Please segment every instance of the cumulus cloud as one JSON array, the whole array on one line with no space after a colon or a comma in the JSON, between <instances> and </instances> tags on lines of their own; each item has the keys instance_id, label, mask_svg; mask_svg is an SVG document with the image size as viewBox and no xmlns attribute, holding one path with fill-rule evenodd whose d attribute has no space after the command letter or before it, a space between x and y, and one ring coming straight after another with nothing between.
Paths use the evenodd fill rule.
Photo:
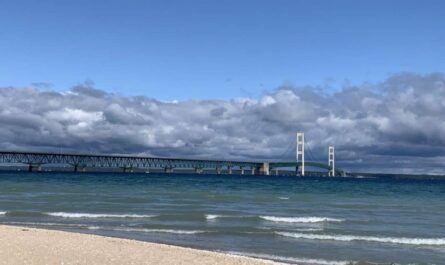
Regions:
<instances>
[{"instance_id":1,"label":"cumulus cloud","mask_svg":"<svg viewBox=\"0 0 445 265\"><path fill-rule=\"evenodd\" d=\"M443 163L445 156L445 75L440 73L424 75L404 73L392 76L380 83L357 86L346 86L336 93L325 93L314 87L281 87L258 98L241 98L229 100L191 100L172 102L164 102L148 97L128 97L111 94L93 87L91 83L76 86L65 92L42 90L41 86L24 88L0 87L0 150L33 150L131 154L204 158L226 158L252 160L294 159L295 131L304 131L311 151L310 158L317 160L327 160L327 145L335 144L338 165L350 170L361 171L416 172L443 173Z\"/></svg>"}]
</instances>

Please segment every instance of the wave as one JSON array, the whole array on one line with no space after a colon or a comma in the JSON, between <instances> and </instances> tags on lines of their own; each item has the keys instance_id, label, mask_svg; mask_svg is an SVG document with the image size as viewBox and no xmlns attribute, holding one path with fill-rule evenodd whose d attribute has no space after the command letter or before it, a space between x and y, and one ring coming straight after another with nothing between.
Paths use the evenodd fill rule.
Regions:
<instances>
[{"instance_id":1,"label":"wave","mask_svg":"<svg viewBox=\"0 0 445 265\"><path fill-rule=\"evenodd\" d=\"M149 233L150 232L162 233L185 234L190 234L207 233L212 231L192 230L185 230L163 229L154 229L132 228L119 227L97 226L93 226L86 224L66 224L62 223L36 222L4 222L3 224L19 225L38 226L48 227L51 226L66 227L79 228L91 230L109 230L114 231L137 232L145 232Z\"/></svg>"},{"instance_id":2,"label":"wave","mask_svg":"<svg viewBox=\"0 0 445 265\"><path fill-rule=\"evenodd\" d=\"M400 244L415 245L427 245L440 246L445 245L445 238L407 238L387 237L365 236L343 235L334 235L312 234L297 233L283 232L276 232L276 234L287 237L306 239L323 240L348 241L364 241L386 243Z\"/></svg>"},{"instance_id":3,"label":"wave","mask_svg":"<svg viewBox=\"0 0 445 265\"><path fill-rule=\"evenodd\" d=\"M205 216L207 220L212 220L220 218L251 218L251 217L255 218L257 216L243 215L226 215L210 214L206 214Z\"/></svg>"},{"instance_id":4,"label":"wave","mask_svg":"<svg viewBox=\"0 0 445 265\"><path fill-rule=\"evenodd\" d=\"M0 213L4 213L1 215L5 215L11 217L44 217L46 214L40 212L34 211L7 211L3 212Z\"/></svg>"},{"instance_id":5,"label":"wave","mask_svg":"<svg viewBox=\"0 0 445 265\"><path fill-rule=\"evenodd\" d=\"M291 229L293 230L303 232L311 232L322 231L325 229L321 228L300 228L296 229Z\"/></svg>"},{"instance_id":6,"label":"wave","mask_svg":"<svg viewBox=\"0 0 445 265\"><path fill-rule=\"evenodd\" d=\"M347 265L354 264L354 262L346 261L330 261L322 259L305 258L299 257L286 257L274 255L264 254L255 253L233 252L224 252L230 255L240 256L244 256L263 259L267 260L271 260L280 262L293 263L303 264L320 265Z\"/></svg>"},{"instance_id":7,"label":"wave","mask_svg":"<svg viewBox=\"0 0 445 265\"><path fill-rule=\"evenodd\" d=\"M3 224L17 225L34 226L52 226L69 227L84 228L89 226L86 224L70 224L60 223L42 222L3 222Z\"/></svg>"},{"instance_id":8,"label":"wave","mask_svg":"<svg viewBox=\"0 0 445 265\"><path fill-rule=\"evenodd\" d=\"M360 175L353 178L364 179L374 179L377 177L366 176L362 176Z\"/></svg>"},{"instance_id":9,"label":"wave","mask_svg":"<svg viewBox=\"0 0 445 265\"><path fill-rule=\"evenodd\" d=\"M257 216L261 219L268 221L277 222L298 223L309 223L330 222L343 222L344 220L345 219L340 219L324 217L288 217L266 216ZM214 220L220 218L231 218L229 217L238 218L256 218L256 216L240 216L224 215L210 214L206 214L205 216L207 220Z\"/></svg>"},{"instance_id":10,"label":"wave","mask_svg":"<svg viewBox=\"0 0 445 265\"><path fill-rule=\"evenodd\" d=\"M66 218L149 218L157 216L155 215L150 215L130 214L102 214L82 213L77 213L57 212L52 212L50 213L46 213L47 215Z\"/></svg>"},{"instance_id":11,"label":"wave","mask_svg":"<svg viewBox=\"0 0 445 265\"><path fill-rule=\"evenodd\" d=\"M222 215L218 215L209 214L205 215L205 216L207 220L212 220L222 217Z\"/></svg>"},{"instance_id":12,"label":"wave","mask_svg":"<svg viewBox=\"0 0 445 265\"><path fill-rule=\"evenodd\" d=\"M0 215L6 215L6 212L4 211L0 211Z\"/></svg>"},{"instance_id":13,"label":"wave","mask_svg":"<svg viewBox=\"0 0 445 265\"><path fill-rule=\"evenodd\" d=\"M135 232L160 233L164 233L183 234L192 234L207 233L211 231L195 230L184 230L164 229L150 229L130 228L113 228L112 230L116 231Z\"/></svg>"},{"instance_id":14,"label":"wave","mask_svg":"<svg viewBox=\"0 0 445 265\"><path fill-rule=\"evenodd\" d=\"M343 222L344 220L345 219L340 219L324 217L286 217L266 216L259 216L260 218L268 221L277 222L298 223L308 223L329 222Z\"/></svg>"},{"instance_id":15,"label":"wave","mask_svg":"<svg viewBox=\"0 0 445 265\"><path fill-rule=\"evenodd\" d=\"M288 200L290 198L288 197L278 197L279 199L284 200Z\"/></svg>"}]
</instances>

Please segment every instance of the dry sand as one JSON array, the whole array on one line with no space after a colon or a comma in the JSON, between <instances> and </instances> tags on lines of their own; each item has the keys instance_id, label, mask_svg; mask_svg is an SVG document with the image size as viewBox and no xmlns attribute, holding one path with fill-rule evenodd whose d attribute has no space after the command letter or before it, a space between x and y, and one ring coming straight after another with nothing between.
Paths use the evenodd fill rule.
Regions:
<instances>
[{"instance_id":1,"label":"dry sand","mask_svg":"<svg viewBox=\"0 0 445 265\"><path fill-rule=\"evenodd\" d=\"M153 264L157 265L166 264L255 264L275 264L271 262L252 258L229 255L213 252L145 242L92 235L22 227L0 225L0 263L9 265L18 264L103 264Z\"/></svg>"}]
</instances>

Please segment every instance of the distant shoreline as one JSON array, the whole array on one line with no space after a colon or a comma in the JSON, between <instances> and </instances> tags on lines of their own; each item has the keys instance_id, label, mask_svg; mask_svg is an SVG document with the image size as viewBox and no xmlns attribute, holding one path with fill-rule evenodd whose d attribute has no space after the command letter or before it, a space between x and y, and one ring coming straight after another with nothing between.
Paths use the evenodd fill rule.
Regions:
<instances>
[{"instance_id":1,"label":"distant shoreline","mask_svg":"<svg viewBox=\"0 0 445 265\"><path fill-rule=\"evenodd\" d=\"M316 175L320 172L311 172L310 170L304 178L305 178L316 177L340 179L349 178L362 178L367 179L371 178L390 179L402 179L425 180L445 180L445 175L423 174L408 174L386 173L367 173L355 172L349 173L354 176L343 177L339 176L333 177L328 177L324 175ZM41 171L35 171L32 173L54 173L85 174L105 174L109 173L116 174L158 174L172 175L177 174L197 174L191 170L178 170L172 173L166 173L161 170L151 170L148 172L142 169L135 169L134 172L128 172L124 173L118 170L106 169L93 169L83 172L74 172L69 169L61 167L53 167L49 168L45 168ZM216 172L208 171L199 174L208 175L215 175L225 176L229 175L247 177L278 177L275 175L271 175L267 176L263 175L252 175L248 174L242 175L235 172L232 174L225 174L227 173L217 174ZM0 173L4 172L17 173L29 173L25 167L16 167L0 166ZM284 171L280 171L279 177L294 177L303 178L300 176L296 176L293 171Z\"/></svg>"},{"instance_id":2,"label":"distant shoreline","mask_svg":"<svg viewBox=\"0 0 445 265\"><path fill-rule=\"evenodd\" d=\"M273 264L280 264L272 261L203 250L125 239L86 234L17 226L0 225L0 254L3 264L123 264L219 264L227 265L234 264L256 265Z\"/></svg>"}]
</instances>

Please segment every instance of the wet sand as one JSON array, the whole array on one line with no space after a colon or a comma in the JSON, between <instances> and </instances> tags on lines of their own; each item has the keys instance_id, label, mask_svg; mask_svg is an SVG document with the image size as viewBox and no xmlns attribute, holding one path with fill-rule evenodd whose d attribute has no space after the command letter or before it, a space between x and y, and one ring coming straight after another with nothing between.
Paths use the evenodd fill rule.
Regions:
<instances>
[{"instance_id":1,"label":"wet sand","mask_svg":"<svg viewBox=\"0 0 445 265\"><path fill-rule=\"evenodd\" d=\"M157 265L166 264L239 264L253 265L276 264L272 262L253 258L230 255L214 252L167 245L93 235L66 232L32 228L0 225L0 264L43 264L47 265L54 264L63 265L74 264L151 264Z\"/></svg>"}]
</instances>

